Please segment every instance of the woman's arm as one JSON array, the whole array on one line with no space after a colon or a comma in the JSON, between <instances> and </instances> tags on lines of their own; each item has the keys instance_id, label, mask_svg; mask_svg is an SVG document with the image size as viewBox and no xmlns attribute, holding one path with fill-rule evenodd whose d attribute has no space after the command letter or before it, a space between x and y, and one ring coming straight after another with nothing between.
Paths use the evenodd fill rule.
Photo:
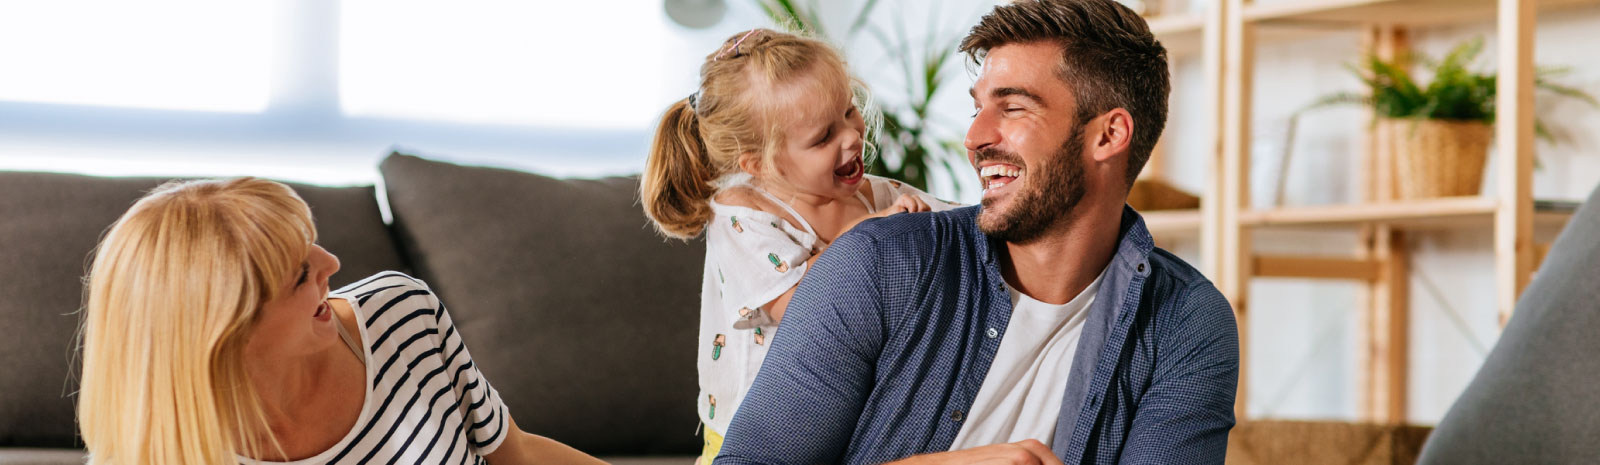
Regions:
<instances>
[{"instance_id":1,"label":"woman's arm","mask_svg":"<svg viewBox=\"0 0 1600 465\"><path fill-rule=\"evenodd\" d=\"M523 464L578 464L602 465L606 463L587 454L554 440L522 431L508 415L509 434L495 451L485 457L492 465Z\"/></svg>"}]
</instances>

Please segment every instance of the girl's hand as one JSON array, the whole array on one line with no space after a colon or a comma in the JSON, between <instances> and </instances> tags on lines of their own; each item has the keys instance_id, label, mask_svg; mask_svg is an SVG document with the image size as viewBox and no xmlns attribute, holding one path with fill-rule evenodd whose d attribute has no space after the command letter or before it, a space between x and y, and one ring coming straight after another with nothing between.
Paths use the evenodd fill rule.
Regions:
<instances>
[{"instance_id":1,"label":"girl's hand","mask_svg":"<svg viewBox=\"0 0 1600 465\"><path fill-rule=\"evenodd\" d=\"M932 211L931 209L924 201L917 197L909 194L901 194L892 205L870 217L885 217L899 213L911 213Z\"/></svg>"}]
</instances>

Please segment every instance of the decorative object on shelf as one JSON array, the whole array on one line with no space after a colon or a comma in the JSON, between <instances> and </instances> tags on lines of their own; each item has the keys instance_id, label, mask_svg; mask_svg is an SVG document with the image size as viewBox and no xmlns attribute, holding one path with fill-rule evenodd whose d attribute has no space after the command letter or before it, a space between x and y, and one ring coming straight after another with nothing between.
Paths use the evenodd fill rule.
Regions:
<instances>
[{"instance_id":1,"label":"decorative object on shelf","mask_svg":"<svg viewBox=\"0 0 1600 465\"><path fill-rule=\"evenodd\" d=\"M1357 104L1372 107L1378 115L1375 125L1391 134L1397 198L1405 199L1479 195L1495 119L1496 75L1471 71L1469 67L1483 51L1484 41L1480 38L1459 44L1440 62L1416 53L1392 61L1369 55L1360 65L1349 67L1370 89L1366 94L1338 93L1323 97L1309 106L1307 110L1335 104ZM1541 68L1536 74L1536 87L1558 95L1580 100L1600 108L1594 97L1580 90L1550 82L1547 78L1568 72L1564 69ZM1412 60L1432 69L1433 81L1424 87L1406 69ZM1543 139L1554 141L1544 124L1536 121L1536 133Z\"/></svg>"},{"instance_id":2,"label":"decorative object on shelf","mask_svg":"<svg viewBox=\"0 0 1600 465\"><path fill-rule=\"evenodd\" d=\"M1142 212L1164 210L1198 209L1200 205L1199 197L1177 188L1165 181L1157 179L1137 179L1128 194L1127 203L1135 209Z\"/></svg>"},{"instance_id":3,"label":"decorative object on shelf","mask_svg":"<svg viewBox=\"0 0 1600 465\"><path fill-rule=\"evenodd\" d=\"M664 9L670 19L674 22L685 27L693 29L704 29L709 28L719 23L726 13L727 7L725 0L664 0Z\"/></svg>"},{"instance_id":4,"label":"decorative object on shelf","mask_svg":"<svg viewBox=\"0 0 1600 465\"><path fill-rule=\"evenodd\" d=\"M903 181L927 192L929 176L934 169L944 170L954 179L966 174L965 150L959 140L942 140L930 130L932 101L943 89L946 64L957 55L959 37L942 35L936 20L927 26L929 36L915 41L904 26L897 27L892 35L872 25L869 20L878 0L866 0L842 36L830 36L821 23L816 1L796 0L755 0L771 20L781 28L827 41L842 48L865 31L885 50L890 52L891 65L902 67L905 83L871 83L875 92L896 91L904 93L906 104L903 108L868 99L862 109L865 116L878 115L881 119L877 132L868 134L869 167L871 173ZM927 5L917 2L920 8L940 8L941 4ZM952 184L953 191L959 191L960 184Z\"/></svg>"},{"instance_id":5,"label":"decorative object on shelf","mask_svg":"<svg viewBox=\"0 0 1600 465\"><path fill-rule=\"evenodd\" d=\"M1138 14L1144 16L1151 16L1158 14L1154 6L1159 5L1160 0L1114 0L1131 9Z\"/></svg>"}]
</instances>

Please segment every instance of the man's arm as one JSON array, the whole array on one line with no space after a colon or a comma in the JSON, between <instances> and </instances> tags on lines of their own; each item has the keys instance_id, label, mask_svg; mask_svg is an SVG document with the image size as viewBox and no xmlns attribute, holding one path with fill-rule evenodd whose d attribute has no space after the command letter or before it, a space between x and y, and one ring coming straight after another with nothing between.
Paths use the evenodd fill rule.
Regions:
<instances>
[{"instance_id":1,"label":"man's arm","mask_svg":"<svg viewBox=\"0 0 1600 465\"><path fill-rule=\"evenodd\" d=\"M872 388L875 366L886 330L880 306L876 247L871 237L860 233L847 233L826 250L802 280L790 302L755 382L735 414L715 464L836 463L848 446L865 401Z\"/></svg>"},{"instance_id":2,"label":"man's arm","mask_svg":"<svg viewBox=\"0 0 1600 465\"><path fill-rule=\"evenodd\" d=\"M1121 458L1123 464L1223 464L1225 457L1228 433L1235 421L1233 413L1239 373L1239 350L1237 326L1231 308L1221 294L1208 282L1203 281L1189 288L1169 331L1162 335L1156 368L1151 384L1134 416Z\"/></svg>"}]
</instances>

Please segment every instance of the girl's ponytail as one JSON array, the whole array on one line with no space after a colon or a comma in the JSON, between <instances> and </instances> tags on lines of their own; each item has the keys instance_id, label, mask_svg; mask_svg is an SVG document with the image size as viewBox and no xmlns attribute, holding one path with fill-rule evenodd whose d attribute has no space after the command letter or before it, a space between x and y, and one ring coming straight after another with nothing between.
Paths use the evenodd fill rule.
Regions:
<instances>
[{"instance_id":1,"label":"girl's ponytail","mask_svg":"<svg viewBox=\"0 0 1600 465\"><path fill-rule=\"evenodd\" d=\"M720 175L709 158L700 134L699 119L688 98L673 104L664 115L655 136L641 180L641 201L644 211L663 235L683 239L689 239L698 236L713 216L709 201L715 190L713 183Z\"/></svg>"}]
</instances>

